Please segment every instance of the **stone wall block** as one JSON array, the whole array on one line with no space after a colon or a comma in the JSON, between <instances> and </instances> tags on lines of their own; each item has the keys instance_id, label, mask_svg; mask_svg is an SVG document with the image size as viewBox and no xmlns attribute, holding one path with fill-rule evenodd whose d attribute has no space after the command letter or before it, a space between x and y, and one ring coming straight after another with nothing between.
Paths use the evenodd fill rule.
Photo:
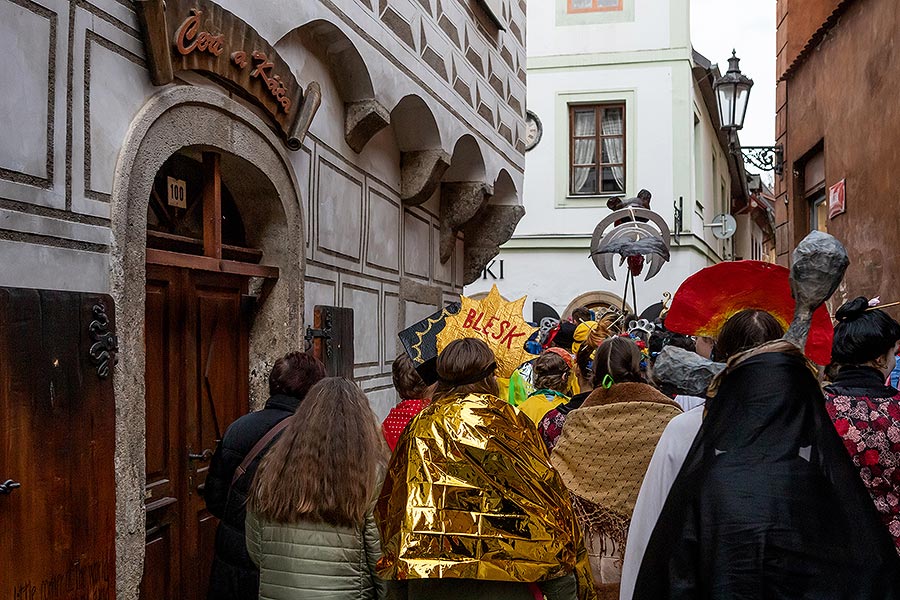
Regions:
<instances>
[{"instance_id":1,"label":"stone wall block","mask_svg":"<svg viewBox=\"0 0 900 600\"><path fill-rule=\"evenodd\" d=\"M465 239L464 262L464 285L471 284L481 276L482 269L488 262L499 254L500 246L509 240L512 236L518 223L525 214L525 208L521 206L505 205L492 205L486 207L473 219L464 228Z\"/></svg>"},{"instance_id":2,"label":"stone wall block","mask_svg":"<svg viewBox=\"0 0 900 600\"><path fill-rule=\"evenodd\" d=\"M345 139L348 144L355 152L360 153L373 136L390 124L390 112L375 99L367 99L362 101L346 103L345 108Z\"/></svg>"},{"instance_id":3,"label":"stone wall block","mask_svg":"<svg viewBox=\"0 0 900 600\"><path fill-rule=\"evenodd\" d=\"M432 150L410 151L402 153L401 164L401 198L404 204L410 206L418 205L429 199L436 189L450 164L450 155L442 150Z\"/></svg>"},{"instance_id":4,"label":"stone wall block","mask_svg":"<svg viewBox=\"0 0 900 600\"><path fill-rule=\"evenodd\" d=\"M440 238L440 258L442 263L446 263L452 257L455 246L456 233L462 229L486 205L493 193L493 187L483 182L444 182L441 187L440 217L441 221Z\"/></svg>"}]
</instances>

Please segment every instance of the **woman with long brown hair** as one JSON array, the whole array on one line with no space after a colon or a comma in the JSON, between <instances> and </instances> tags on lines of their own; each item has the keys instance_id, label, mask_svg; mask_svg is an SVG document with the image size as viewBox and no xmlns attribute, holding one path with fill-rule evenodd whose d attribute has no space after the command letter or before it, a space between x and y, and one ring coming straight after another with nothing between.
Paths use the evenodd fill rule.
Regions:
<instances>
[{"instance_id":1,"label":"woman with long brown hair","mask_svg":"<svg viewBox=\"0 0 900 600\"><path fill-rule=\"evenodd\" d=\"M384 555L378 572L392 583L399 597L411 599L530 600L542 593L548 600L592 600L593 590L578 527L563 484L550 464L549 457L535 427L525 415L498 396L495 356L485 342L473 338L452 341L437 358L438 384L431 404L414 419L402 434L395 449L376 510L384 544Z\"/></svg>"},{"instance_id":2,"label":"woman with long brown hair","mask_svg":"<svg viewBox=\"0 0 900 600\"><path fill-rule=\"evenodd\" d=\"M356 600L384 598L384 584L375 576L375 565L381 553L378 532L373 515L373 508L387 456L387 449L377 422L366 397L356 384L344 378L326 378L311 388L286 429L262 460L251 490L247 518L247 548L252 560L260 567L259 600L297 600L321 598Z\"/></svg>"}]
</instances>

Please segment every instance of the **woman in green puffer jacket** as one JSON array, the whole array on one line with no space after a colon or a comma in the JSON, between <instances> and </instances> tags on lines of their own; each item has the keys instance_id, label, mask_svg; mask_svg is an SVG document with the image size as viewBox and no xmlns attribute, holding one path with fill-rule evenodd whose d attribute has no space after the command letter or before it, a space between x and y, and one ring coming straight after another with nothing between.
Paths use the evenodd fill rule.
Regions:
<instances>
[{"instance_id":1,"label":"woman in green puffer jacket","mask_svg":"<svg viewBox=\"0 0 900 600\"><path fill-rule=\"evenodd\" d=\"M285 430L262 460L251 489L246 522L247 549L251 558L260 568L259 600L379 600L386 597L385 585L375 574L375 565L381 554L379 535L373 516L373 506L380 487L388 450L364 393L352 382L343 378L326 378L312 387Z\"/></svg>"}]
</instances>

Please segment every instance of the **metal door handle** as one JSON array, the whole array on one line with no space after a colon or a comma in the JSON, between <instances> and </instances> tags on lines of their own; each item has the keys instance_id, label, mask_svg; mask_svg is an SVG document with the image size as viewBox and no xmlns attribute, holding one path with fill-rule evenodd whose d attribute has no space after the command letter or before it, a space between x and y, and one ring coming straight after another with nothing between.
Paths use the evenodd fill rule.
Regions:
<instances>
[{"instance_id":1,"label":"metal door handle","mask_svg":"<svg viewBox=\"0 0 900 600\"><path fill-rule=\"evenodd\" d=\"M204 449L200 454L188 452L188 459L193 461L195 460L206 461L211 459L213 455L213 451L210 449Z\"/></svg>"},{"instance_id":2,"label":"metal door handle","mask_svg":"<svg viewBox=\"0 0 900 600\"><path fill-rule=\"evenodd\" d=\"M8 479L0 484L0 494L8 495L17 488L21 487L21 484L10 479Z\"/></svg>"}]
</instances>

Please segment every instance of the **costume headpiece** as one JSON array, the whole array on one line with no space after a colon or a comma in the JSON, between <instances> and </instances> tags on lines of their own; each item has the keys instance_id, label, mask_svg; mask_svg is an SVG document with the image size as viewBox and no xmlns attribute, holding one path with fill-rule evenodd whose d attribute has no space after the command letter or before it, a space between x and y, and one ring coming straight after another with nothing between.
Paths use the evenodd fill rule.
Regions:
<instances>
[{"instance_id":1,"label":"costume headpiece","mask_svg":"<svg viewBox=\"0 0 900 600\"><path fill-rule=\"evenodd\" d=\"M794 317L795 303L792 294L789 269L777 265L758 261L738 261L721 263L703 269L685 280L674 295L665 323L667 330L677 333L715 338L726 321L735 314L745 309L756 309L768 312L786 329ZM806 348L807 355L818 364L830 363L833 327L826 308L818 306L813 315Z\"/></svg>"},{"instance_id":2,"label":"costume headpiece","mask_svg":"<svg viewBox=\"0 0 900 600\"><path fill-rule=\"evenodd\" d=\"M516 369L523 363L535 357L525 349L524 344L537 329L527 324L523 317L524 296L513 302L508 302L502 298L496 286L493 286L489 294L483 300L475 300L461 295L461 308L459 312L446 318L444 327L437 335L437 350L439 354L453 340L465 338L474 338L483 340L493 350L497 363L496 376L508 379Z\"/></svg>"}]
</instances>

